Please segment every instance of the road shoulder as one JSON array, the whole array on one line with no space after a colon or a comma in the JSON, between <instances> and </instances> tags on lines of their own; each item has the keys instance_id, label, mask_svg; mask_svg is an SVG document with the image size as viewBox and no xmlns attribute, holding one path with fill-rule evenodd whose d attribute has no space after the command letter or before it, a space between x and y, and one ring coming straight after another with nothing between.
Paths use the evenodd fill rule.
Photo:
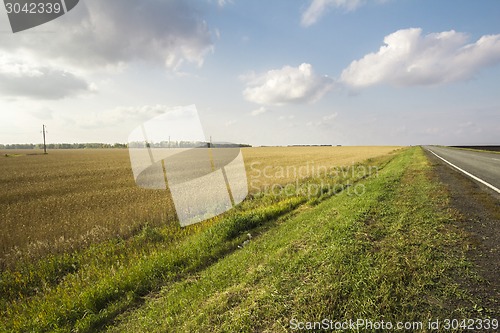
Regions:
<instances>
[{"instance_id":1,"label":"road shoulder","mask_svg":"<svg viewBox=\"0 0 500 333\"><path fill-rule=\"evenodd\" d=\"M460 282L470 293L473 299L477 299L481 304L468 304L467 306L475 307L477 311L486 313L494 317L500 315L500 281L498 274L500 267L500 195L451 168L428 151L425 153L431 162L433 169L439 180L446 188L450 197L450 205L457 217L457 226L467 234L468 244L465 243L467 259L473 263L479 276L475 279L461 277Z\"/></svg>"}]
</instances>

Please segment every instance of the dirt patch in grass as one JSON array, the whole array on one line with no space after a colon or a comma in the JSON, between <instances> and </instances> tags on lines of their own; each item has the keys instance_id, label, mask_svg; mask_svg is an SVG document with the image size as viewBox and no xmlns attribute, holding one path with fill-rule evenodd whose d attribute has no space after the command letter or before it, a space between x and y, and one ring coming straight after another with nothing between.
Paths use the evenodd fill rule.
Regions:
<instances>
[{"instance_id":1,"label":"dirt patch in grass","mask_svg":"<svg viewBox=\"0 0 500 333\"><path fill-rule=\"evenodd\" d=\"M468 234L468 243L464 245L467 249L467 258L474 264L479 276L474 279L461 277L460 282L470 293L473 299L478 299L481 304L468 304L478 312L496 317L500 316L500 279L498 273L500 269L500 196L492 191L445 165L431 154L427 152L428 157L438 178L446 187L451 198L450 205L457 213L457 226Z\"/></svg>"}]
</instances>

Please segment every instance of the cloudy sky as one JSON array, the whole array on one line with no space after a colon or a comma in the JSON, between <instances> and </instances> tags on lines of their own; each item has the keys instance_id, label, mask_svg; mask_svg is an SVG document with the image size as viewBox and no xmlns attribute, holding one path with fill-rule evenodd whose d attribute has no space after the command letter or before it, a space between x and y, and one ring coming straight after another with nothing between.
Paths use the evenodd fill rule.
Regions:
<instances>
[{"instance_id":1,"label":"cloudy sky","mask_svg":"<svg viewBox=\"0 0 500 333\"><path fill-rule=\"evenodd\" d=\"M296 0L251 1L243 0L140 0L82 0L72 11L50 23L15 34L11 32L5 8L0 8L0 143L39 143L42 123L48 126L48 142L126 142L130 132L142 122L176 106L196 105L206 137L212 136L215 141L245 142L255 145L317 144L370 145L449 144L500 144L500 1L496 0Z\"/></svg>"}]
</instances>

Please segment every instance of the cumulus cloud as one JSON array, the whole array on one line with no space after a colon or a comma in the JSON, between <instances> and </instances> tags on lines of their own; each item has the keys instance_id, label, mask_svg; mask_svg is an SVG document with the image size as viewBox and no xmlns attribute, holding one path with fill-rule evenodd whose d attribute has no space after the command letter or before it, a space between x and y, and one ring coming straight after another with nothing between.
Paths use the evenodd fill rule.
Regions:
<instances>
[{"instance_id":1,"label":"cumulus cloud","mask_svg":"<svg viewBox=\"0 0 500 333\"><path fill-rule=\"evenodd\" d=\"M137 126L145 121L149 120L157 116L171 111L176 108L165 105L157 104L155 105L131 106L119 106L112 109L100 111L101 112L90 112L86 114L84 118L78 120L79 126L83 128L89 128L114 127L119 126L126 127L127 123L131 127Z\"/></svg>"},{"instance_id":2,"label":"cumulus cloud","mask_svg":"<svg viewBox=\"0 0 500 333\"><path fill-rule=\"evenodd\" d=\"M60 99L91 90L91 85L81 78L69 72L55 68L44 66L37 66L12 60L8 60L4 57L0 57L0 94L11 97L22 97L42 99Z\"/></svg>"},{"instance_id":3,"label":"cumulus cloud","mask_svg":"<svg viewBox=\"0 0 500 333\"><path fill-rule=\"evenodd\" d=\"M500 62L500 35L489 35L483 36L474 43L467 44L469 38L466 34L453 31L449 31L424 35L419 27L397 31L385 37L384 44L378 52L365 55L362 59L353 62L341 73L341 81L345 84L352 87L365 87L383 83L398 86L434 85L470 79L483 68L496 64Z\"/></svg>"},{"instance_id":4,"label":"cumulus cloud","mask_svg":"<svg viewBox=\"0 0 500 333\"><path fill-rule=\"evenodd\" d=\"M224 123L225 127L230 127L238 122L235 120L229 120Z\"/></svg>"},{"instance_id":5,"label":"cumulus cloud","mask_svg":"<svg viewBox=\"0 0 500 333\"><path fill-rule=\"evenodd\" d=\"M326 76L317 76L314 72L311 64L304 63L297 67L285 66L281 69L271 70L263 74L255 76L252 79L246 78L248 82L247 87L243 92L244 97L249 101L260 104L271 105L281 105L293 103L297 104L302 103L313 102L321 98L326 92L332 88L334 81L330 78Z\"/></svg>"},{"instance_id":6,"label":"cumulus cloud","mask_svg":"<svg viewBox=\"0 0 500 333\"><path fill-rule=\"evenodd\" d=\"M29 112L34 118L41 120L51 120L55 117L53 117L54 112L53 110L46 107L44 107L44 108L32 110L33 111Z\"/></svg>"},{"instance_id":7,"label":"cumulus cloud","mask_svg":"<svg viewBox=\"0 0 500 333\"><path fill-rule=\"evenodd\" d=\"M334 113L332 114L326 115L322 117L318 120L314 121L311 121L305 124L308 126L321 127L327 127L331 126L338 115L338 113Z\"/></svg>"},{"instance_id":8,"label":"cumulus cloud","mask_svg":"<svg viewBox=\"0 0 500 333\"><path fill-rule=\"evenodd\" d=\"M350 11L355 10L366 2L365 0L312 0L308 8L303 12L301 20L301 24L306 27L314 24L331 8L341 8L345 10ZM379 0L379 2L383 0Z\"/></svg>"},{"instance_id":9,"label":"cumulus cloud","mask_svg":"<svg viewBox=\"0 0 500 333\"><path fill-rule=\"evenodd\" d=\"M252 116L256 116L267 112L269 111L264 107L260 107L260 108L253 110L251 113Z\"/></svg>"},{"instance_id":10,"label":"cumulus cloud","mask_svg":"<svg viewBox=\"0 0 500 333\"><path fill-rule=\"evenodd\" d=\"M185 62L201 65L207 53L212 51L211 33L206 23L201 17L190 1L180 0L163 1L151 0L136 1L132 0L87 0L80 2L78 6L68 14L37 29L48 29L55 33L38 33L0 34L0 50L13 53L32 53L48 62L52 61L89 69L119 66L134 60L153 62L163 64L170 69L175 69Z\"/></svg>"},{"instance_id":11,"label":"cumulus cloud","mask_svg":"<svg viewBox=\"0 0 500 333\"><path fill-rule=\"evenodd\" d=\"M217 0L217 3L219 7L223 7L227 5L228 4L233 3L233 1L231 0Z\"/></svg>"}]
</instances>

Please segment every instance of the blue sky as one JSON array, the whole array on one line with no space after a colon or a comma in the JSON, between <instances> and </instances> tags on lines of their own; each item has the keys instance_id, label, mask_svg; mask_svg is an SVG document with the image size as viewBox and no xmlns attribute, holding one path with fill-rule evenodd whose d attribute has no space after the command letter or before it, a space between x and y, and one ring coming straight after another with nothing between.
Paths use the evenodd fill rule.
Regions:
<instances>
[{"instance_id":1,"label":"blue sky","mask_svg":"<svg viewBox=\"0 0 500 333\"><path fill-rule=\"evenodd\" d=\"M244 142L256 145L317 144L366 145L452 144L500 144L500 98L498 92L500 80L500 2L495 0L474 1L348 0L261 1L225 0L173 1L85 0L64 16L36 28L12 35L4 8L0 12L0 143L41 142L40 131L42 123L49 127L48 142L126 142L129 133L140 123L175 106L196 104L206 136L218 141Z\"/></svg>"}]
</instances>

